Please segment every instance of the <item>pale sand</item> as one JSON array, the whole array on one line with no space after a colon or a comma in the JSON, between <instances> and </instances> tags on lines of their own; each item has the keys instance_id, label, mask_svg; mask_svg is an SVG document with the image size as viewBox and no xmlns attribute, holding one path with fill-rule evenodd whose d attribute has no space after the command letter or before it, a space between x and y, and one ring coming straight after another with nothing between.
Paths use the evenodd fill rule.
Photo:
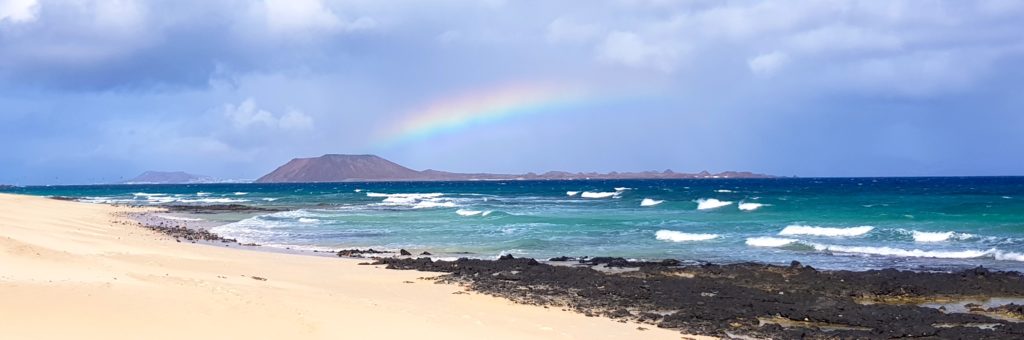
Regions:
<instances>
[{"instance_id":1,"label":"pale sand","mask_svg":"<svg viewBox=\"0 0 1024 340\"><path fill-rule=\"evenodd\" d=\"M46 198L0 194L0 339L382 339L681 339L680 333L650 326L616 322L605 318L593 318L558 309L514 304L506 300L478 294L452 294L461 288L418 279L436 274L388 270L358 264L358 260L262 252L180 242L136 226L115 223L114 214L129 210L105 205L59 201ZM251 276L264 277L266 281L255 280Z\"/></svg>"}]
</instances>

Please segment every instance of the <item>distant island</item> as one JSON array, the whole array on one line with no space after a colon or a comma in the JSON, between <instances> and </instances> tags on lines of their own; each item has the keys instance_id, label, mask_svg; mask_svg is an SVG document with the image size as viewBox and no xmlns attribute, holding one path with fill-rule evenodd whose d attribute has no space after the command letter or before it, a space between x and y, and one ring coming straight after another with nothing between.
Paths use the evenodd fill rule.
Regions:
<instances>
[{"instance_id":1,"label":"distant island","mask_svg":"<svg viewBox=\"0 0 1024 340\"><path fill-rule=\"evenodd\" d=\"M211 183L218 181L212 177L192 174L180 171L165 172L163 171L146 171L132 179L122 182L122 184L180 184L203 183Z\"/></svg>"},{"instance_id":2,"label":"distant island","mask_svg":"<svg viewBox=\"0 0 1024 340\"><path fill-rule=\"evenodd\" d=\"M746 172L729 171L717 173L702 172L698 173L680 173L669 170L659 171L599 173L593 172L581 173L573 173L561 171L551 171L540 174L533 173L521 174L455 173L428 169L419 171L408 168L375 155L360 155L329 154L318 157L294 159L256 180L255 183L303 183L326 182L377 181L449 181L472 180L568 180L591 179L701 179L724 178L774 178L775 176Z\"/></svg>"}]
</instances>

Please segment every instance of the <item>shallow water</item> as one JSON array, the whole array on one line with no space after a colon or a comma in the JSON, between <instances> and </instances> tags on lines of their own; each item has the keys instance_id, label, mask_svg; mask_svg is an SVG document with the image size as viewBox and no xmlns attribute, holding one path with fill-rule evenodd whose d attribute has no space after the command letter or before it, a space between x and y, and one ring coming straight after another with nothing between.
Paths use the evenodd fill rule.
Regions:
<instances>
[{"instance_id":1,"label":"shallow water","mask_svg":"<svg viewBox=\"0 0 1024 340\"><path fill-rule=\"evenodd\" d=\"M289 211L253 216L232 214L183 216L225 223L212 229L226 237L273 246L320 249L350 247L403 248L428 251L441 256L449 255L490 257L505 253L542 258L561 255L620 256L631 258L671 258L719 262L757 261L783 264L795 260L820 268L859 270L890 267L920 270L944 270L982 265L1003 270L1024 270L1024 177L969 178L736 179L581 181L502 181L399 183L121 185L16 188L10 191L39 195L71 196L88 202L146 204L238 204L285 207Z\"/></svg>"}]
</instances>

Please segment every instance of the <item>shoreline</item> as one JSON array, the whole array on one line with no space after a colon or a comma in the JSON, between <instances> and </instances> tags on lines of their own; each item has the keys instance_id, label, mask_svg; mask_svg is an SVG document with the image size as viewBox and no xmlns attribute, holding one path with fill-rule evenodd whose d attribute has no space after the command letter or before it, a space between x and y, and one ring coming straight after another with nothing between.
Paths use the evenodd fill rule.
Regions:
<instances>
[{"instance_id":1,"label":"shoreline","mask_svg":"<svg viewBox=\"0 0 1024 340\"><path fill-rule=\"evenodd\" d=\"M335 257L303 256L258 251L240 252L233 247L214 247L175 241L171 237L138 227L115 214L143 211L139 209L54 200L40 197L0 194L0 250L4 264L0 276L0 297L5 307L0 310L0 339L96 338L111 339L178 339L192 337L227 338L370 338L521 339L525 338L604 339L626 339L641 336L654 339L679 339L679 332L656 328L640 331L642 324L627 323L520 304L482 294L468 293L458 286L433 284L427 279L438 274L384 270Z\"/></svg>"},{"instance_id":2,"label":"shoreline","mask_svg":"<svg viewBox=\"0 0 1024 340\"><path fill-rule=\"evenodd\" d=\"M788 267L753 263L684 265L681 261L632 262L619 258L562 258L542 262L505 256L497 260L466 259L439 261L411 256L379 256L343 258L359 251L325 252L277 251L264 247L240 247L202 233L193 241L172 230L155 230L132 217L161 215L162 210L63 201L39 197L0 194L0 237L0 246L16 262L14 273L0 275L0 285L12 288L0 291L0 299L14 301L15 310L52 311L57 304L35 302L25 296L50 294L90 305L107 303L105 312L119 316L118 306L138 304L140 297L120 293L123 283L152 286L157 314L181 315L224 308L225 293L257 300L277 300L262 304L257 314L300 308L286 300L297 299L316 306L301 315L318 315L319 323L352 314L364 315L361 321L380 326L381 320L365 320L367 309L353 309L342 301L385 301L419 313L377 313L389 322L415 323L426 315L455 322L403 336L459 338L473 332L453 314L431 310L438 302L468 298L480 305L464 306L466 314L486 310L490 318L528 320L546 325L535 329L518 324L502 330L500 336L551 337L547 330L574 329L558 337L577 338L679 337L681 332L711 336L883 338L895 336L967 337L1000 339L1024 336L1024 278L1020 273L991 271L981 268L951 273L936 273L889 270L863 271L821 271L795 262ZM301 334L315 338L352 333L314 322L330 331L304 333L298 328L302 323L277 322L273 331L290 336ZM241 323L234 315L217 315L221 324ZM41 278L65 276L64 284L42 283ZM81 245L79 223L93 230ZM1000 305L971 305L992 298L1005 298ZM79 321L74 313L56 318L67 324ZM111 331L94 325L84 326L85 333ZM151 320L136 320L142 327L163 325ZM227 306L253 306L227 298ZM569 320L551 327L549 319L555 317ZM316 298L340 296L348 298L324 302ZM11 314L0 318L18 320L27 316ZM253 330L252 337L263 338L266 332ZM59 258L70 262L59 265L50 263ZM90 301L93 294L104 297L103 301ZM18 222L41 228L21 228ZM82 265L97 260L101 266ZM241 253L230 249L258 250ZM175 276L165 271L174 266Z\"/></svg>"},{"instance_id":3,"label":"shoreline","mask_svg":"<svg viewBox=\"0 0 1024 340\"><path fill-rule=\"evenodd\" d=\"M448 273L433 280L523 304L572 311L590 317L610 318L622 322L636 322L690 333L726 337L737 335L761 337L874 338L913 336L1012 338L1024 335L1024 308L1024 278L1017 272L991 271L982 267L946 272L879 270L854 271L842 270L818 270L795 261L788 266L749 262L723 264L682 262L678 260L636 261L613 257L562 257L540 260L503 255L496 260L464 258L440 261L429 253L416 255L403 249L396 251L344 249L324 252L292 251L301 255L324 255L373 260L362 264L383 265L390 269ZM684 308L655 302L653 296L680 298ZM586 292L592 286L615 287L589 293L587 299L563 292ZM737 301L761 301L756 307L736 308ZM699 296L681 297L694 293L692 289L680 291L678 287L701 286ZM823 303L832 306L832 313L811 312ZM659 282L659 288L636 289L649 286L650 282ZM816 289L826 291L822 294L806 293ZM688 309L703 309L696 314ZM252 250L270 250L264 246ZM710 321L702 315L713 315ZM709 310L703 306L718 306ZM896 321L879 323L883 319Z\"/></svg>"}]
</instances>

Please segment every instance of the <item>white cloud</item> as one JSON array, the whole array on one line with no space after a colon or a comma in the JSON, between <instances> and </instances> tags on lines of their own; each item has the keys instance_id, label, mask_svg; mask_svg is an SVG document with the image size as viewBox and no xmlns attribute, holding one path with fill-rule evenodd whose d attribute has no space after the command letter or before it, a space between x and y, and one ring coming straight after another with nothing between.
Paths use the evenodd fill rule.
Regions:
<instances>
[{"instance_id":1,"label":"white cloud","mask_svg":"<svg viewBox=\"0 0 1024 340\"><path fill-rule=\"evenodd\" d=\"M552 43L566 42L573 43L579 43L592 41L597 38L600 33L599 27L596 25L577 23L564 17L560 17L551 22L547 27L546 40Z\"/></svg>"},{"instance_id":2,"label":"white cloud","mask_svg":"<svg viewBox=\"0 0 1024 340\"><path fill-rule=\"evenodd\" d=\"M748 60L748 67L754 75L763 76L772 76L777 72L788 62L789 58L787 54L779 51L773 51L773 52L762 54Z\"/></svg>"},{"instance_id":3,"label":"white cloud","mask_svg":"<svg viewBox=\"0 0 1024 340\"><path fill-rule=\"evenodd\" d=\"M279 119L279 125L282 129L297 130L307 130L313 128L313 121L311 117L299 111L293 109L289 111Z\"/></svg>"},{"instance_id":4,"label":"white cloud","mask_svg":"<svg viewBox=\"0 0 1024 340\"><path fill-rule=\"evenodd\" d=\"M16 23L21 23L35 21L38 16L39 5L37 0L0 0L0 22L8 21Z\"/></svg>"},{"instance_id":5,"label":"white cloud","mask_svg":"<svg viewBox=\"0 0 1024 340\"><path fill-rule=\"evenodd\" d=\"M223 110L224 116L229 119L235 128L240 130L244 130L254 127L280 128L286 130L307 130L313 128L313 119L309 116L297 110L291 110L280 117L275 116L272 112L259 108L251 97L237 105L231 104L224 105Z\"/></svg>"},{"instance_id":6,"label":"white cloud","mask_svg":"<svg viewBox=\"0 0 1024 340\"><path fill-rule=\"evenodd\" d=\"M364 30L371 29L377 26L376 20L366 17L360 17L354 20L348 21L341 18L320 0L263 0L263 11L268 29L273 33L282 34L299 34L315 32L340 32Z\"/></svg>"},{"instance_id":7,"label":"white cloud","mask_svg":"<svg viewBox=\"0 0 1024 340\"><path fill-rule=\"evenodd\" d=\"M684 52L682 46L669 42L650 42L643 40L637 33L616 31L609 34L599 48L599 58L607 62L617 63L636 68L648 68L670 73L674 71Z\"/></svg>"},{"instance_id":8,"label":"white cloud","mask_svg":"<svg viewBox=\"0 0 1024 340\"><path fill-rule=\"evenodd\" d=\"M787 39L793 47L804 52L815 53L833 51L861 51L898 50L903 46L902 39L895 35L884 33L871 29L856 27L844 24L821 27L798 33Z\"/></svg>"}]
</instances>

